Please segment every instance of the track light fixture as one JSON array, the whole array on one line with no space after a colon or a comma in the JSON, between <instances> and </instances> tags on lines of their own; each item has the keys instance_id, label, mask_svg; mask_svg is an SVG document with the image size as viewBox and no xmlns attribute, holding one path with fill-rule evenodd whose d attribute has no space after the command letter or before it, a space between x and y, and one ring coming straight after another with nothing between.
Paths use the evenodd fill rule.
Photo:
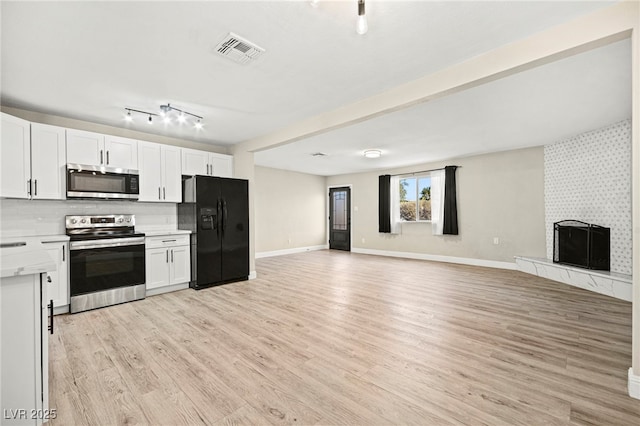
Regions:
<instances>
[{"instance_id":1,"label":"track light fixture","mask_svg":"<svg viewBox=\"0 0 640 426\"><path fill-rule=\"evenodd\" d=\"M362 35L366 34L368 30L368 26L366 17L365 12L365 4L364 0L358 0L358 16L356 30L358 34Z\"/></svg>"},{"instance_id":2,"label":"track light fixture","mask_svg":"<svg viewBox=\"0 0 640 426\"><path fill-rule=\"evenodd\" d=\"M177 123L183 124L187 122L187 116L192 117L195 121L193 126L197 129L202 129L203 127L202 121L203 117L178 108L174 107L168 103L165 105L160 105L160 112L158 113L140 110L126 107L124 108L127 112L125 116L125 121L132 122L133 120L132 112L148 116L147 123L151 125L153 122L153 117L162 117L165 124L170 124L172 121L173 112L178 113L176 119Z\"/></svg>"}]
</instances>

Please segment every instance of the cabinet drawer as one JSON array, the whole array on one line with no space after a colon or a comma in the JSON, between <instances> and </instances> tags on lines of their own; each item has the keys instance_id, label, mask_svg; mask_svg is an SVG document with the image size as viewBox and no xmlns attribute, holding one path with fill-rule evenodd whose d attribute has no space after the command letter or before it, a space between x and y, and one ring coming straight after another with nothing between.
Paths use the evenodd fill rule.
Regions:
<instances>
[{"instance_id":1,"label":"cabinet drawer","mask_svg":"<svg viewBox=\"0 0 640 426\"><path fill-rule=\"evenodd\" d=\"M178 235L169 235L161 236L145 237L145 249L159 248L166 247L185 246L190 244L190 235L186 234L182 234Z\"/></svg>"}]
</instances>

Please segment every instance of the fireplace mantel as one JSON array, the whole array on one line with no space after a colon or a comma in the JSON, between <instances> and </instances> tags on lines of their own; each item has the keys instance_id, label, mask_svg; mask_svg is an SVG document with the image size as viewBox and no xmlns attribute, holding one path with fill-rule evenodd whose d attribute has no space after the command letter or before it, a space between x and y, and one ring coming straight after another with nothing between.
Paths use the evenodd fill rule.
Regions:
<instances>
[{"instance_id":1,"label":"fireplace mantel","mask_svg":"<svg viewBox=\"0 0 640 426\"><path fill-rule=\"evenodd\" d=\"M599 271L586 269L555 263L549 259L519 256L515 256L515 260L517 267L520 271L588 290L627 301L632 301L632 276L628 275L605 271Z\"/></svg>"}]
</instances>

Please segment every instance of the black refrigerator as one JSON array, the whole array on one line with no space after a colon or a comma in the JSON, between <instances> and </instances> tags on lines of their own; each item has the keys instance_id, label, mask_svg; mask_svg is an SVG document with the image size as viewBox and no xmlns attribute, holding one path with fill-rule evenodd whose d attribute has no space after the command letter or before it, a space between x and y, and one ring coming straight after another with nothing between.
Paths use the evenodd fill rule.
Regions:
<instances>
[{"instance_id":1,"label":"black refrigerator","mask_svg":"<svg viewBox=\"0 0 640 426\"><path fill-rule=\"evenodd\" d=\"M198 289L248 279L249 273L249 217L248 180L203 176L183 177L183 202L178 205L178 228L191 231L191 275L190 288Z\"/></svg>"}]
</instances>

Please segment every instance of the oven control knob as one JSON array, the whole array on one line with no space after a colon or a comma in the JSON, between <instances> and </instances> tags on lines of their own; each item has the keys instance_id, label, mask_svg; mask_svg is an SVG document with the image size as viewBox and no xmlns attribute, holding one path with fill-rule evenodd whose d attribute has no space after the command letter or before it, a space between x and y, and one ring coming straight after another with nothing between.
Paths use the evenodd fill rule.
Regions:
<instances>
[{"instance_id":1,"label":"oven control knob","mask_svg":"<svg viewBox=\"0 0 640 426\"><path fill-rule=\"evenodd\" d=\"M83 224L86 223L86 219L82 218L84 219L81 219L81 223Z\"/></svg>"},{"instance_id":2,"label":"oven control knob","mask_svg":"<svg viewBox=\"0 0 640 426\"><path fill-rule=\"evenodd\" d=\"M72 219L69 221L73 224L76 224L77 222L77 220L76 219Z\"/></svg>"},{"instance_id":3,"label":"oven control knob","mask_svg":"<svg viewBox=\"0 0 640 426\"><path fill-rule=\"evenodd\" d=\"M127 222L131 222L131 218L127 218L126 220Z\"/></svg>"},{"instance_id":4,"label":"oven control knob","mask_svg":"<svg viewBox=\"0 0 640 426\"><path fill-rule=\"evenodd\" d=\"M123 222L123 218L118 218L117 221L118 223L122 223Z\"/></svg>"}]
</instances>

